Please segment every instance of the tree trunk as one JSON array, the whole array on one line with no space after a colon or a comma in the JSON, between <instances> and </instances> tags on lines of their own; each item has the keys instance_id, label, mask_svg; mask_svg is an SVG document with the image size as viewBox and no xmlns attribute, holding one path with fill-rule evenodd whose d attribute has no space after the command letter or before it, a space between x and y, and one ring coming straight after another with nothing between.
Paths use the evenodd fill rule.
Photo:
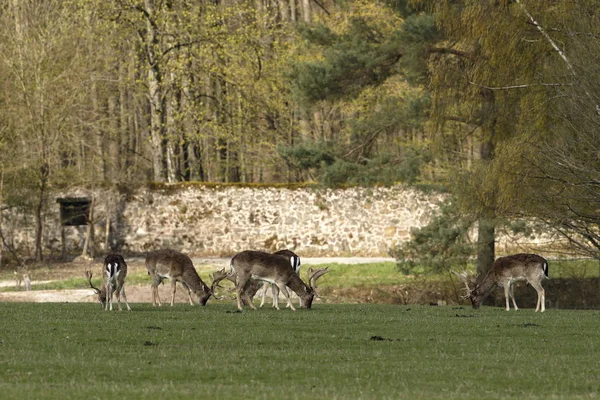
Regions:
<instances>
[{"instance_id":1,"label":"tree trunk","mask_svg":"<svg viewBox=\"0 0 600 400\"><path fill-rule=\"evenodd\" d=\"M311 0L302 0L302 5L303 21L306 23L310 23L312 19Z\"/></svg>"},{"instance_id":2,"label":"tree trunk","mask_svg":"<svg viewBox=\"0 0 600 400\"><path fill-rule=\"evenodd\" d=\"M289 0L290 15L290 19L292 22L296 22L297 20L297 15L296 0Z\"/></svg>"},{"instance_id":3,"label":"tree trunk","mask_svg":"<svg viewBox=\"0 0 600 400\"><path fill-rule=\"evenodd\" d=\"M166 179L165 170L163 163L164 159L165 150L163 146L165 121L165 113L163 89L163 79L158 57L158 49L159 35L152 23L151 19L153 16L153 0L145 0L145 6L148 13L147 18L147 31L146 40L148 71L148 91L150 106L150 123L152 154L153 176L154 181L161 182Z\"/></svg>"},{"instance_id":4,"label":"tree trunk","mask_svg":"<svg viewBox=\"0 0 600 400\"><path fill-rule=\"evenodd\" d=\"M493 205L495 202L495 190L493 190L490 196L489 202L483 215L479 217L478 226L477 255L477 272L481 275L487 272L495 260L495 213ZM480 150L481 159L484 163L488 163L492 161L494 157L494 148L496 116L494 92L488 90L482 93L485 100L484 107L484 114L487 118L483 128L483 135Z\"/></svg>"},{"instance_id":5,"label":"tree trunk","mask_svg":"<svg viewBox=\"0 0 600 400\"><path fill-rule=\"evenodd\" d=\"M35 239L35 257L36 261L42 261L43 259L42 249L43 229L43 206L45 201L47 184L49 172L49 166L47 162L44 162L40 167L40 186L38 202L35 208L35 222L36 226Z\"/></svg>"}]
</instances>

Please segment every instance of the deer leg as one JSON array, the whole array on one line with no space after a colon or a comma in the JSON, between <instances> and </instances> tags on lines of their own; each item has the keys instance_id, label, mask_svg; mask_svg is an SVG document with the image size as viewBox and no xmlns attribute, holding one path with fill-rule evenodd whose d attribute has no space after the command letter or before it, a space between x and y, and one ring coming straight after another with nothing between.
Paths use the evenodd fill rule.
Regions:
<instances>
[{"instance_id":1,"label":"deer leg","mask_svg":"<svg viewBox=\"0 0 600 400\"><path fill-rule=\"evenodd\" d=\"M262 308L265 302L266 296L267 291L269 286L268 284L264 284L262 290L262 295L261 302L259 306L260 307Z\"/></svg>"},{"instance_id":2,"label":"deer leg","mask_svg":"<svg viewBox=\"0 0 600 400\"><path fill-rule=\"evenodd\" d=\"M545 291L539 282L529 282L534 288L537 292L538 296L538 299L535 312L539 312L537 311L544 312L545 310Z\"/></svg>"},{"instance_id":3,"label":"deer leg","mask_svg":"<svg viewBox=\"0 0 600 400\"><path fill-rule=\"evenodd\" d=\"M111 310L112 312L112 299L113 295L112 286L110 283L110 281L107 281L106 286L107 297L105 305L105 311L107 310Z\"/></svg>"},{"instance_id":4,"label":"deer leg","mask_svg":"<svg viewBox=\"0 0 600 400\"><path fill-rule=\"evenodd\" d=\"M188 297L190 304L190 305L194 305L193 299L192 298L191 291L188 285L183 282L180 282L182 286L186 289L187 289Z\"/></svg>"},{"instance_id":5,"label":"deer leg","mask_svg":"<svg viewBox=\"0 0 600 400\"><path fill-rule=\"evenodd\" d=\"M277 285L279 289L284 295L287 300L290 304L290 307L292 311L296 311L296 308L291 304L290 297L285 284L280 284L278 283Z\"/></svg>"},{"instance_id":6,"label":"deer leg","mask_svg":"<svg viewBox=\"0 0 600 400\"><path fill-rule=\"evenodd\" d=\"M121 289L121 291L123 296L124 302L125 300L126 307L128 311L131 311L131 309L128 303L125 291L125 287L123 285Z\"/></svg>"},{"instance_id":7,"label":"deer leg","mask_svg":"<svg viewBox=\"0 0 600 400\"><path fill-rule=\"evenodd\" d=\"M161 284L162 280L158 275L154 275L152 278L152 282L151 286L152 290L152 306L156 306L158 302L158 306L162 306L160 299L158 288L159 285Z\"/></svg>"},{"instance_id":8,"label":"deer leg","mask_svg":"<svg viewBox=\"0 0 600 400\"><path fill-rule=\"evenodd\" d=\"M277 310L281 309L279 307L279 292L280 292L278 287L276 284L272 284L271 287L272 291L273 303L273 308L274 306Z\"/></svg>"},{"instance_id":9,"label":"deer leg","mask_svg":"<svg viewBox=\"0 0 600 400\"><path fill-rule=\"evenodd\" d=\"M510 291L510 284L509 282L504 284L505 299L506 305L506 311L509 311L510 309L509 303Z\"/></svg>"},{"instance_id":10,"label":"deer leg","mask_svg":"<svg viewBox=\"0 0 600 400\"><path fill-rule=\"evenodd\" d=\"M174 304L175 297L176 291L176 284L177 282L174 278L171 282L172 290L171 306L175 305Z\"/></svg>"},{"instance_id":11,"label":"deer leg","mask_svg":"<svg viewBox=\"0 0 600 400\"><path fill-rule=\"evenodd\" d=\"M299 296L295 293L290 291L290 299L285 307L288 308L291 306L292 300L294 297L298 297L299 300L298 306L301 307L301 302Z\"/></svg>"},{"instance_id":12,"label":"deer leg","mask_svg":"<svg viewBox=\"0 0 600 400\"><path fill-rule=\"evenodd\" d=\"M121 292L123 288L124 287L117 282L116 285L116 289L115 291L118 303L119 312L120 311L122 311L121 300Z\"/></svg>"},{"instance_id":13,"label":"deer leg","mask_svg":"<svg viewBox=\"0 0 600 400\"><path fill-rule=\"evenodd\" d=\"M510 296L514 307L518 312L518 309L514 295L514 285L511 285L510 288Z\"/></svg>"},{"instance_id":14,"label":"deer leg","mask_svg":"<svg viewBox=\"0 0 600 400\"><path fill-rule=\"evenodd\" d=\"M239 275L237 276L236 289L236 293L237 307L239 311L243 310L242 300L242 296L244 292L245 287L248 282L248 278L244 278Z\"/></svg>"}]
</instances>

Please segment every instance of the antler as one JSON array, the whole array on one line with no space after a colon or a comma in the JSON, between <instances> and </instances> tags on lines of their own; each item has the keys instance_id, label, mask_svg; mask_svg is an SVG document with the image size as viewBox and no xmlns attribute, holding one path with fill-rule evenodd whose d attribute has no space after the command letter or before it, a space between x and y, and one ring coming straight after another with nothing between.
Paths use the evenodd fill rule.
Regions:
<instances>
[{"instance_id":1,"label":"antler","mask_svg":"<svg viewBox=\"0 0 600 400\"><path fill-rule=\"evenodd\" d=\"M99 301L104 305L106 301L106 292L104 288L100 289L93 285L92 280L91 282L92 276L93 276L91 271L87 270L86 269L85 273L89 286L93 289L98 296Z\"/></svg>"},{"instance_id":2,"label":"antler","mask_svg":"<svg viewBox=\"0 0 600 400\"><path fill-rule=\"evenodd\" d=\"M93 275L92 276L92 272L86 269L85 274L89 285L96 293L97 294L101 293L101 290L95 286L93 284L91 280Z\"/></svg>"},{"instance_id":3,"label":"antler","mask_svg":"<svg viewBox=\"0 0 600 400\"><path fill-rule=\"evenodd\" d=\"M220 287L219 285L220 281L224 280L224 279L228 278L228 273L227 271L226 273L224 268L220 270L215 272L211 275L211 277L212 281L210 290L211 290L212 295L218 300L222 300L223 298L222 296L220 297L216 295L215 290L216 287Z\"/></svg>"},{"instance_id":4,"label":"antler","mask_svg":"<svg viewBox=\"0 0 600 400\"><path fill-rule=\"evenodd\" d=\"M316 290L316 280L318 279L329 272L328 267L314 270L312 267L308 269L308 286L312 288L314 292L316 297L320 297Z\"/></svg>"},{"instance_id":5,"label":"antler","mask_svg":"<svg viewBox=\"0 0 600 400\"><path fill-rule=\"evenodd\" d=\"M465 286L466 293L463 297L462 295L461 298L465 299L469 298L472 292L472 291L469 286L468 281L468 275L466 271L464 271L460 274L454 271L450 271L455 274L458 278Z\"/></svg>"}]
</instances>

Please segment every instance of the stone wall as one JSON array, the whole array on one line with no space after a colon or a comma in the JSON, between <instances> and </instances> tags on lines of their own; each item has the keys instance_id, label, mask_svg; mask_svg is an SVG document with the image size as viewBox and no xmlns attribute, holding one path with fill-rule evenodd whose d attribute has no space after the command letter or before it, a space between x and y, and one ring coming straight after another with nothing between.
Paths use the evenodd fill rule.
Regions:
<instances>
[{"instance_id":1,"label":"stone wall","mask_svg":"<svg viewBox=\"0 0 600 400\"><path fill-rule=\"evenodd\" d=\"M100 191L95 192L95 241L98 252L105 252L104 244L107 214L110 218L110 246L124 252L141 253L164 247L170 247L196 255L230 255L245 249L270 250L291 248L306 256L387 256L390 248L409 238L411 228L422 226L428 222L442 196L425 194L398 186L394 187L333 189L307 188L294 189L263 187L259 188L189 185L184 187L155 189L142 188L119 194ZM23 215L4 222L15 245L22 250L33 253L33 218ZM45 253L60 251L59 206L50 202L45 223ZM82 248L85 232L84 227L66 227L67 249L73 253ZM91 196L81 191L65 193L55 197Z\"/></svg>"}]
</instances>

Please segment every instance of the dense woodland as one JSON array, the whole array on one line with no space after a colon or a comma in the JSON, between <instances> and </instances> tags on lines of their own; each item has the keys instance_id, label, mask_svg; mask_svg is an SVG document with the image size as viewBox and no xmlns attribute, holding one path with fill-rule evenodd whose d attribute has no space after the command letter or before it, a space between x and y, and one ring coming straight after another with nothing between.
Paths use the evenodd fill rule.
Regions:
<instances>
[{"instance_id":1,"label":"dense woodland","mask_svg":"<svg viewBox=\"0 0 600 400\"><path fill-rule=\"evenodd\" d=\"M405 184L448 191L450 200L430 226L414 233L414 241L398 251L399 259L413 260L426 252L432 266L477 253L478 269L485 269L494 257L494 238L499 229L548 229L571 240L571 248L598 257L600 245L600 4L597 0L119 0L0 0L0 160L3 210L18 206L36 215L38 244L43 236L40 220L51 203L49 190L73 186L116 187L156 182L204 182L289 183L313 181L325 186ZM475 224L479 227L477 243L468 243L466 232Z\"/></svg>"}]
</instances>

